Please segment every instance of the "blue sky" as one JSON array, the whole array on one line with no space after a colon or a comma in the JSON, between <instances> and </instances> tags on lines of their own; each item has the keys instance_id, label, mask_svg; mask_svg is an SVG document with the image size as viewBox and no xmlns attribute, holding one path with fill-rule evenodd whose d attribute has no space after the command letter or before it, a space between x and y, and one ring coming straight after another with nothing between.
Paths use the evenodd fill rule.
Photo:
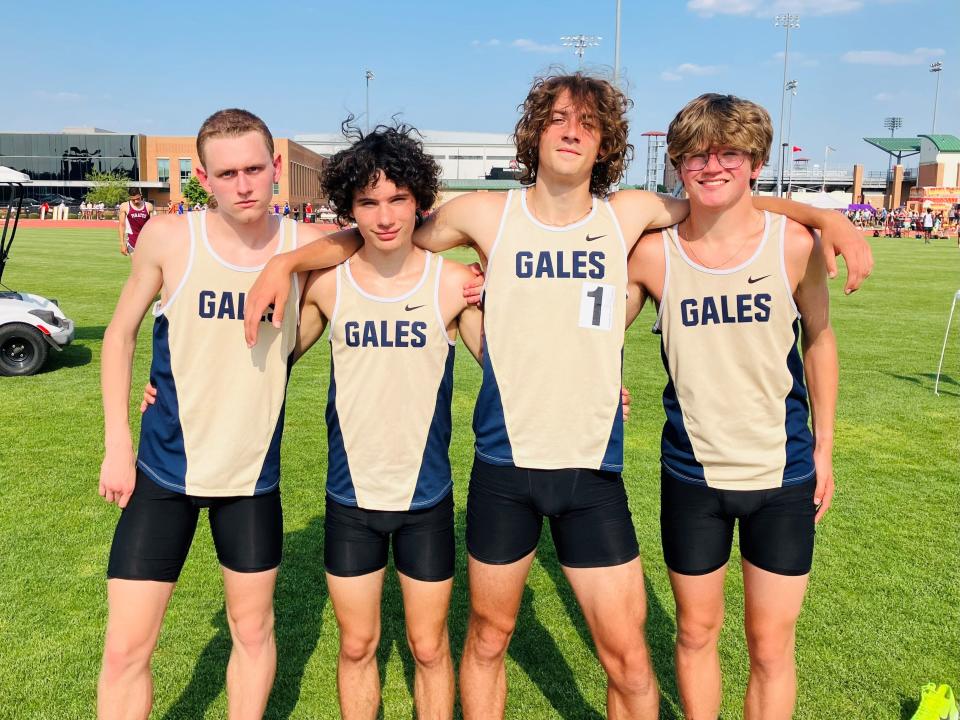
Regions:
<instances>
[{"instance_id":1,"label":"blue sky","mask_svg":"<svg viewBox=\"0 0 960 720\"><path fill-rule=\"evenodd\" d=\"M405 120L423 129L510 132L532 77L555 63L575 70L578 58L558 39L564 35L601 35L601 46L587 49L585 68L610 72L614 61L615 0L527 0L468 2L252 2L236 0L230 4L171 1L150 7L103 1L84 8L57 0L45 3L41 15L28 2L6 7L1 58L18 69L5 79L0 131L56 131L74 124L150 134L193 134L208 113L225 106L243 106L262 116L277 136L336 131L347 112L364 113L365 69L376 73L369 92L374 122L400 112ZM705 91L731 92L763 104L778 124L785 33L772 18L783 11L800 14L800 29L791 30L788 78L799 80L799 93L794 99L791 140L815 163L822 162L825 145L832 145L831 166L863 162L869 170L886 168L886 157L860 139L884 134L883 117L903 116L901 135L931 132L936 77L927 70L932 61L943 60L937 132L960 135L960 1L944 0L622 0L621 72L634 103L631 128L637 154L629 179L639 181L645 160L644 130L663 130L683 103Z\"/></svg>"}]
</instances>

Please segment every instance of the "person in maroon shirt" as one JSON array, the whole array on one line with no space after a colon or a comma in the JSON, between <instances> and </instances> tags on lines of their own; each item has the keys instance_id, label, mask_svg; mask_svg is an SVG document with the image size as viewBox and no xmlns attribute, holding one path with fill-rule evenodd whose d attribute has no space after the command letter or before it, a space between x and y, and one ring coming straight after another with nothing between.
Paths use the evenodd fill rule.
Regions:
<instances>
[{"instance_id":1,"label":"person in maroon shirt","mask_svg":"<svg viewBox=\"0 0 960 720\"><path fill-rule=\"evenodd\" d=\"M129 201L121 203L118 214L118 222L120 238L120 252L124 255L130 255L135 248L138 236L143 227L153 214L153 203L145 202L139 189L131 188Z\"/></svg>"}]
</instances>

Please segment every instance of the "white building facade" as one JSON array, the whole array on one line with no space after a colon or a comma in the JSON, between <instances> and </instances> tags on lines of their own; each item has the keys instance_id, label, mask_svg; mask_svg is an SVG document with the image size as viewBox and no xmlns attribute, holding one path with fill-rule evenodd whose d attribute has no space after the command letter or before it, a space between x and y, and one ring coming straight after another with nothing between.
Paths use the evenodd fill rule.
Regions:
<instances>
[{"instance_id":1,"label":"white building facade","mask_svg":"<svg viewBox=\"0 0 960 720\"><path fill-rule=\"evenodd\" d=\"M434 157L442 169L442 181L480 180L488 176L493 168L515 168L516 149L510 134L424 130L422 140L426 152ZM294 137L296 142L327 158L348 147L352 143L337 132L320 134L302 134Z\"/></svg>"}]
</instances>

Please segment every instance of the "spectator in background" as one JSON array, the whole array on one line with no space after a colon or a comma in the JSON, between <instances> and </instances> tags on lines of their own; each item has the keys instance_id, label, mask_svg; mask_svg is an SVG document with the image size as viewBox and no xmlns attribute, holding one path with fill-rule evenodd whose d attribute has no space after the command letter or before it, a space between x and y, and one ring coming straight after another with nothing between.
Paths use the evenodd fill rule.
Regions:
<instances>
[{"instance_id":1,"label":"spectator in background","mask_svg":"<svg viewBox=\"0 0 960 720\"><path fill-rule=\"evenodd\" d=\"M289 204L286 200L283 207L283 217L289 217L290 213L290 208Z\"/></svg>"},{"instance_id":2,"label":"spectator in background","mask_svg":"<svg viewBox=\"0 0 960 720\"><path fill-rule=\"evenodd\" d=\"M305 216L304 217L304 222L313 222L313 208L312 204L309 200L305 205L304 212Z\"/></svg>"},{"instance_id":3,"label":"spectator in background","mask_svg":"<svg viewBox=\"0 0 960 720\"><path fill-rule=\"evenodd\" d=\"M925 208L922 220L923 235L924 239L924 244L930 244L934 223L934 218L929 208Z\"/></svg>"},{"instance_id":4,"label":"spectator in background","mask_svg":"<svg viewBox=\"0 0 960 720\"><path fill-rule=\"evenodd\" d=\"M40 206L40 219L41 221L45 220L47 212L49 211L49 205L45 200Z\"/></svg>"},{"instance_id":5,"label":"spectator in background","mask_svg":"<svg viewBox=\"0 0 960 720\"><path fill-rule=\"evenodd\" d=\"M182 200L181 199L178 203L177 208L177 214L179 215L183 215L184 213L184 204Z\"/></svg>"}]
</instances>

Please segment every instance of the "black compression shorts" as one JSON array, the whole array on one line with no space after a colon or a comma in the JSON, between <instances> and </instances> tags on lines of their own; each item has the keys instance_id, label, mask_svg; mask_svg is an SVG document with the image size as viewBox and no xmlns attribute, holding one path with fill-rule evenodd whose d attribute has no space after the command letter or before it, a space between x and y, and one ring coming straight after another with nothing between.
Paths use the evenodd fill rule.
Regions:
<instances>
[{"instance_id":1,"label":"black compression shorts","mask_svg":"<svg viewBox=\"0 0 960 720\"><path fill-rule=\"evenodd\" d=\"M393 543L394 564L397 570L412 579L431 582L448 580L453 577L455 566L454 509L452 493L448 493L440 502L428 508L403 511L370 510L342 504L326 496L324 559L327 572L334 576L353 577L371 573L386 567L391 538Z\"/></svg>"},{"instance_id":2,"label":"black compression shorts","mask_svg":"<svg viewBox=\"0 0 960 720\"><path fill-rule=\"evenodd\" d=\"M237 572L259 572L276 568L281 562L283 534L281 502L278 488L264 495L214 498L195 497L174 492L160 486L138 470L135 489L126 508L122 512L115 531L107 572L108 578L176 582L186 559L197 525L200 509L209 507L209 521L220 565Z\"/></svg>"},{"instance_id":3,"label":"black compression shorts","mask_svg":"<svg viewBox=\"0 0 960 720\"><path fill-rule=\"evenodd\" d=\"M704 575L723 567L729 560L735 523L738 519L741 556L750 563L769 572L790 576L806 575L811 569L813 555L816 507L813 502L816 479L767 490L721 490L680 480L668 472L661 470L661 533L665 562L670 570L685 575Z\"/></svg>"},{"instance_id":4,"label":"black compression shorts","mask_svg":"<svg viewBox=\"0 0 960 720\"><path fill-rule=\"evenodd\" d=\"M468 492L466 540L469 554L479 561L490 564L507 564L518 561L536 548L540 538L543 516L549 517L551 531L559 562L566 567L607 567L625 563L639 556L639 549L621 476L613 472L585 469L539 470L493 465L475 458Z\"/></svg>"}]
</instances>

